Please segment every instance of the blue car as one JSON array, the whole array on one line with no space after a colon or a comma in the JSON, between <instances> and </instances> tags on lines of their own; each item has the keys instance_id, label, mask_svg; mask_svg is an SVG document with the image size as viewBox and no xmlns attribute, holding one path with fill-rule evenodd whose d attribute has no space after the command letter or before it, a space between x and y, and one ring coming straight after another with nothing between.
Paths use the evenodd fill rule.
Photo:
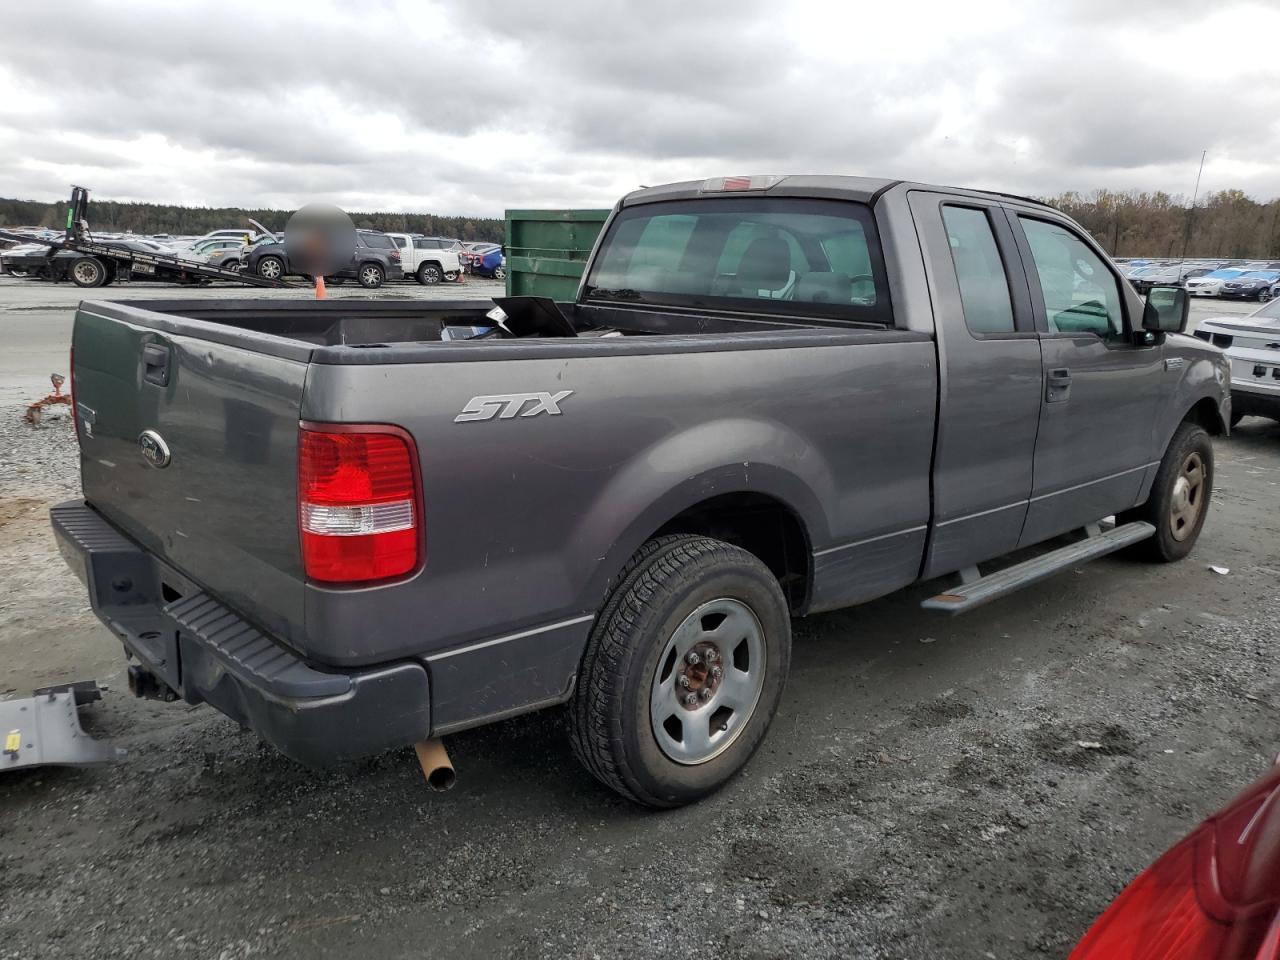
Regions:
<instances>
[{"instance_id":1,"label":"blue car","mask_svg":"<svg viewBox=\"0 0 1280 960\"><path fill-rule=\"evenodd\" d=\"M464 245L465 249L460 255L469 265L470 272L477 275L499 279L505 279L505 258L500 245L491 243L475 242Z\"/></svg>"}]
</instances>

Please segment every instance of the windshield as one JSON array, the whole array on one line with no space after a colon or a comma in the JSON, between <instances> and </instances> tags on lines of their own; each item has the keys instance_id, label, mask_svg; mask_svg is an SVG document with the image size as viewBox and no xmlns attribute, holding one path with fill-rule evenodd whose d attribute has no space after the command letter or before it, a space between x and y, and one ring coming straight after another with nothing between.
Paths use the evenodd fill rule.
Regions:
<instances>
[{"instance_id":1,"label":"windshield","mask_svg":"<svg viewBox=\"0 0 1280 960\"><path fill-rule=\"evenodd\" d=\"M1204 279L1231 279L1240 276L1244 271L1233 269L1223 269L1214 271L1205 275Z\"/></svg>"},{"instance_id":2,"label":"windshield","mask_svg":"<svg viewBox=\"0 0 1280 960\"><path fill-rule=\"evenodd\" d=\"M1267 271L1250 271L1240 275L1239 279L1253 279L1274 280L1280 277L1280 273Z\"/></svg>"},{"instance_id":3,"label":"windshield","mask_svg":"<svg viewBox=\"0 0 1280 960\"><path fill-rule=\"evenodd\" d=\"M874 221L866 205L841 201L759 197L732 197L652 203L623 209L610 225L584 289L585 298L723 309L784 315L822 316L883 324L891 323L887 282Z\"/></svg>"}]
</instances>

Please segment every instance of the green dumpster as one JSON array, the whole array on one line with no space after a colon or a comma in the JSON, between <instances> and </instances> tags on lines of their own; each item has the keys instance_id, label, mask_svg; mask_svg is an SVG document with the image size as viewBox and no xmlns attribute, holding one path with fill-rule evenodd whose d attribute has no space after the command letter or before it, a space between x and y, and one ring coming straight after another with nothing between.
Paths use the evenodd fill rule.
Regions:
<instances>
[{"instance_id":1,"label":"green dumpster","mask_svg":"<svg viewBox=\"0 0 1280 960\"><path fill-rule=\"evenodd\" d=\"M602 209L506 210L506 295L511 296L542 296L565 302L574 298L592 247L610 211Z\"/></svg>"}]
</instances>

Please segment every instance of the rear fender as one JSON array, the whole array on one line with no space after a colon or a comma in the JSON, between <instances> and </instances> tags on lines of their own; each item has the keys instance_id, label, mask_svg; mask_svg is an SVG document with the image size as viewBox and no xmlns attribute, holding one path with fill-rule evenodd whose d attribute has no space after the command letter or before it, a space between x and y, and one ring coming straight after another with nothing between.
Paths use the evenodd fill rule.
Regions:
<instances>
[{"instance_id":1,"label":"rear fender","mask_svg":"<svg viewBox=\"0 0 1280 960\"><path fill-rule=\"evenodd\" d=\"M598 609L615 577L641 545L670 520L699 503L726 494L748 492L770 496L792 509L804 526L811 545L829 540L829 522L821 503L834 502L834 484L830 468L818 452L801 437L773 422L738 419L714 421L680 432L639 453L617 473L582 516L572 532L574 543L584 545L571 551L594 565L579 603L580 609ZM644 505L637 511L623 509L628 504Z\"/></svg>"}]
</instances>

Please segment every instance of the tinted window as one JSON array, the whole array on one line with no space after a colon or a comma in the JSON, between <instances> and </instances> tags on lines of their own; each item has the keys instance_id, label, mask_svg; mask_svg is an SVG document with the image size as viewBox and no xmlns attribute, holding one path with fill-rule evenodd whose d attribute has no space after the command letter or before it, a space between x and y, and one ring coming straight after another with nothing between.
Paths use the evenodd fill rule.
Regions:
<instances>
[{"instance_id":1,"label":"tinted window","mask_svg":"<svg viewBox=\"0 0 1280 960\"><path fill-rule=\"evenodd\" d=\"M1007 276L987 213L983 210L961 207L943 206L943 217L959 288L966 325L974 333L1011 333L1015 328L1013 311Z\"/></svg>"},{"instance_id":2,"label":"tinted window","mask_svg":"<svg viewBox=\"0 0 1280 960\"><path fill-rule=\"evenodd\" d=\"M403 249L407 247L407 242L406 238L397 236L389 238L392 240L396 247Z\"/></svg>"},{"instance_id":3,"label":"tinted window","mask_svg":"<svg viewBox=\"0 0 1280 960\"><path fill-rule=\"evenodd\" d=\"M439 241L423 238L414 238L414 247L417 249L439 249L440 245Z\"/></svg>"},{"instance_id":4,"label":"tinted window","mask_svg":"<svg viewBox=\"0 0 1280 960\"><path fill-rule=\"evenodd\" d=\"M1099 256L1075 234L1059 224L1023 217L1019 217L1034 259L1050 332L1091 332L1103 337L1122 335L1124 328L1119 283Z\"/></svg>"},{"instance_id":5,"label":"tinted window","mask_svg":"<svg viewBox=\"0 0 1280 960\"><path fill-rule=\"evenodd\" d=\"M363 244L368 247L387 249L394 249L395 245L390 238L384 234L361 233L359 236Z\"/></svg>"},{"instance_id":6,"label":"tinted window","mask_svg":"<svg viewBox=\"0 0 1280 960\"><path fill-rule=\"evenodd\" d=\"M883 261L870 210L862 204L837 201L738 197L646 204L624 209L611 225L587 285L587 297L684 306L704 306L782 314L800 313L885 323L891 322Z\"/></svg>"}]
</instances>

